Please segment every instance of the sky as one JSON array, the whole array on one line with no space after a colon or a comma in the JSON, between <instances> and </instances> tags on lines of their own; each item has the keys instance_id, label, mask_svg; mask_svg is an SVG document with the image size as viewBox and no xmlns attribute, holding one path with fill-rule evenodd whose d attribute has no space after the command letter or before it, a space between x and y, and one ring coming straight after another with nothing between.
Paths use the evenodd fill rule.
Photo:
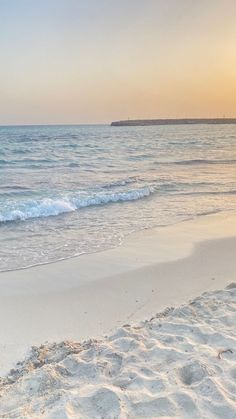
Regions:
<instances>
[{"instance_id":1,"label":"sky","mask_svg":"<svg viewBox=\"0 0 236 419\"><path fill-rule=\"evenodd\" d=\"M0 125L12 124L109 123L114 120L132 118L236 117L236 0L47 0L0 0Z\"/></svg>"}]
</instances>

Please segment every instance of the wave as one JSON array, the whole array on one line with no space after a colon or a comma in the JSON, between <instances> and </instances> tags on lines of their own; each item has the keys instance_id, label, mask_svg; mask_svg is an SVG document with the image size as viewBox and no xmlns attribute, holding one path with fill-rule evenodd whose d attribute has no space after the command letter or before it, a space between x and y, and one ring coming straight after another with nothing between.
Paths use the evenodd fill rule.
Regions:
<instances>
[{"instance_id":1,"label":"wave","mask_svg":"<svg viewBox=\"0 0 236 419\"><path fill-rule=\"evenodd\" d=\"M72 168L75 167L79 167L80 166L79 163L73 162L72 162L68 164L68 167Z\"/></svg>"},{"instance_id":2,"label":"wave","mask_svg":"<svg viewBox=\"0 0 236 419\"><path fill-rule=\"evenodd\" d=\"M212 210L205 211L199 212L195 215L198 216L200 216L211 215L219 213L224 211L226 210L218 209L214 209Z\"/></svg>"},{"instance_id":3,"label":"wave","mask_svg":"<svg viewBox=\"0 0 236 419\"><path fill-rule=\"evenodd\" d=\"M71 212L87 207L122 202L133 201L147 197L153 192L153 189L149 187L145 187L123 192L106 194L100 193L93 193L87 196L82 194L65 197L49 198L43 198L39 200L26 200L22 202L8 204L4 211L0 211L0 223L21 220L23 221L29 219L36 218L40 218L52 216L56 216L60 214Z\"/></svg>"},{"instance_id":4,"label":"wave","mask_svg":"<svg viewBox=\"0 0 236 419\"><path fill-rule=\"evenodd\" d=\"M119 180L110 182L110 183L105 184L101 186L104 189L109 189L115 187L120 187L128 185L133 183L137 183L138 182L138 178L136 177L130 177L128 178Z\"/></svg>"},{"instance_id":5,"label":"wave","mask_svg":"<svg viewBox=\"0 0 236 419\"><path fill-rule=\"evenodd\" d=\"M187 165L195 165L206 164L210 164L214 165L215 164L234 164L236 163L236 159L228 159L230 160L224 159L218 159L214 160L206 159L191 159L189 160L182 160L173 162L172 164Z\"/></svg>"},{"instance_id":6,"label":"wave","mask_svg":"<svg viewBox=\"0 0 236 419\"><path fill-rule=\"evenodd\" d=\"M211 165L230 164L236 164L236 159L217 159L213 160L209 159L191 159L187 160L167 161L155 161L154 164L157 165L203 165L207 164Z\"/></svg>"},{"instance_id":7,"label":"wave","mask_svg":"<svg viewBox=\"0 0 236 419\"><path fill-rule=\"evenodd\" d=\"M222 195L236 195L236 190L227 190L225 191L196 191L182 192L182 191L174 193L171 195L185 196L189 196L198 195L202 196L217 195L221 196Z\"/></svg>"},{"instance_id":8,"label":"wave","mask_svg":"<svg viewBox=\"0 0 236 419\"><path fill-rule=\"evenodd\" d=\"M26 191L30 190L26 187L19 185L11 184L13 185L8 186L10 185L2 185L0 186L0 190L11 190L9 191L16 190Z\"/></svg>"}]
</instances>

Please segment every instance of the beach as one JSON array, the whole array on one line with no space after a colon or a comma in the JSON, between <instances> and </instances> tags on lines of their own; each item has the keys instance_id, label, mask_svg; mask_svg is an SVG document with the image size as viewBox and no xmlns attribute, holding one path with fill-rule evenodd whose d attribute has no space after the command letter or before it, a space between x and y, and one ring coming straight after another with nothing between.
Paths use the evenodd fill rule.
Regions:
<instances>
[{"instance_id":1,"label":"beach","mask_svg":"<svg viewBox=\"0 0 236 419\"><path fill-rule=\"evenodd\" d=\"M236 2L124 1L23 1L0 2L1 37L0 96L0 419L169 419L236 419L236 95L235 26Z\"/></svg>"},{"instance_id":2,"label":"beach","mask_svg":"<svg viewBox=\"0 0 236 419\"><path fill-rule=\"evenodd\" d=\"M228 285L236 282L235 258L236 248L236 212L227 212L204 216L163 228L151 229L132 234L119 247L50 264L14 271L0 273L0 299L1 361L0 370L3 377L1 388L2 400L0 414L4 417L161 417L234 417L236 410L235 395L235 301L236 295L234 285L225 290ZM205 413L205 406L210 399L213 405Z\"/></svg>"}]
</instances>

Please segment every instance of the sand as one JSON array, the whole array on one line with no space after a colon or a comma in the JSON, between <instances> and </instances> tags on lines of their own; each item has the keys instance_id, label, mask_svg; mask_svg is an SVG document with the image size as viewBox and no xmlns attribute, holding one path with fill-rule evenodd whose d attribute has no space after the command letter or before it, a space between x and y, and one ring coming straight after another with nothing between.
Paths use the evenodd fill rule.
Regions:
<instances>
[{"instance_id":1,"label":"sand","mask_svg":"<svg viewBox=\"0 0 236 419\"><path fill-rule=\"evenodd\" d=\"M1 418L95 418L149 418L153 417L198 418L236 418L236 282L224 290L206 293L188 304L175 309L170 308L154 316L149 320L135 325L125 325L117 329L111 336L98 340L91 340L82 343L64 342L57 344L48 344L33 348L29 358L19 365L0 383L0 412Z\"/></svg>"},{"instance_id":2,"label":"sand","mask_svg":"<svg viewBox=\"0 0 236 419\"><path fill-rule=\"evenodd\" d=\"M236 281L236 216L233 211L222 214L205 216L169 227L143 231L128 237L120 247L102 252L71 259L56 263L13 272L0 273L0 375L6 374L15 363L26 355L31 345L39 345L46 341L54 342L66 339L79 341L111 333L117 327L128 322L140 321L169 306L177 306L207 291L223 288L231 281Z\"/></svg>"},{"instance_id":3,"label":"sand","mask_svg":"<svg viewBox=\"0 0 236 419\"><path fill-rule=\"evenodd\" d=\"M63 417L106 417L110 418L143 417L221 417L228 418L236 416L234 401L236 371L234 366L235 358L235 288L217 292L231 282L236 282L236 215L233 211L220 214L206 216L172 226L145 231L129 236L119 248L55 263L17 271L0 273L0 373L3 377L1 387L0 417ZM205 291L209 292L188 306L188 301L195 298ZM222 360L217 357L219 350L229 350L222 353ZM15 372L8 373L11 368L18 368ZM154 315L163 311L163 317ZM148 322L143 321L149 318L154 318ZM23 362L16 367L18 360Z\"/></svg>"}]
</instances>

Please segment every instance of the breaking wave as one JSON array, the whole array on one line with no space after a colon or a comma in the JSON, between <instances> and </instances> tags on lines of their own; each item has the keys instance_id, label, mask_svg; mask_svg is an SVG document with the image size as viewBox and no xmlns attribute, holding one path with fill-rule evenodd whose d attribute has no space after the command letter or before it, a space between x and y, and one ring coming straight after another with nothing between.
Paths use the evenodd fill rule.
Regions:
<instances>
[{"instance_id":1,"label":"breaking wave","mask_svg":"<svg viewBox=\"0 0 236 419\"><path fill-rule=\"evenodd\" d=\"M9 202L5 208L0 211L0 223L21 220L28 220L26 219L54 216L64 213L72 212L87 207L119 202L134 201L148 196L153 192L152 188L146 186L146 187L139 188L127 191L123 191L115 193L109 193L95 192L88 195L80 193L79 194L63 196L52 198L43 198L36 200L31 199L18 202Z\"/></svg>"}]
</instances>

